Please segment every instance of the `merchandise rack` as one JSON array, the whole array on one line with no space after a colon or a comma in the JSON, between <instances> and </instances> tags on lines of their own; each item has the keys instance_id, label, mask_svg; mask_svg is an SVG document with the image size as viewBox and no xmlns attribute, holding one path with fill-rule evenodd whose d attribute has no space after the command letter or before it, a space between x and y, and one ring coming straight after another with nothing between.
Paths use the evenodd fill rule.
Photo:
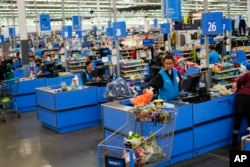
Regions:
<instances>
[{"instance_id":1,"label":"merchandise rack","mask_svg":"<svg viewBox=\"0 0 250 167\"><path fill-rule=\"evenodd\" d=\"M162 108L159 112L169 115L163 119L143 118L143 120L135 109L127 111L126 123L123 125L113 133L106 137L98 146L98 167L102 167L110 165L113 163L119 164L118 167L131 167L138 166L142 167L157 166L162 163L166 163L171 164L170 160L171 156L172 147L176 116L177 112L176 108ZM127 138L132 131L140 136L140 142L132 147L127 147L126 143L131 140ZM145 151L143 153L142 149Z\"/></svg>"}]
</instances>

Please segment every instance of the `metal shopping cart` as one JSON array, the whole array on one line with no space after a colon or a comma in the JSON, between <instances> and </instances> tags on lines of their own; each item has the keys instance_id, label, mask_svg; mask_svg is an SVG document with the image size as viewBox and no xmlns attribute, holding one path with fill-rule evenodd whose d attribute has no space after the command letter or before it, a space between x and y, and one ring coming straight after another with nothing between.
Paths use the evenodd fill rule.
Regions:
<instances>
[{"instance_id":1,"label":"metal shopping cart","mask_svg":"<svg viewBox=\"0 0 250 167\"><path fill-rule=\"evenodd\" d=\"M9 79L11 80L7 80L0 82L0 119L4 122L6 122L6 114L10 112L16 114L18 119L19 118L22 117L18 111L18 110L16 102L16 96L18 88L19 83L19 79Z\"/></svg>"},{"instance_id":2,"label":"metal shopping cart","mask_svg":"<svg viewBox=\"0 0 250 167\"><path fill-rule=\"evenodd\" d=\"M140 167L165 166L171 164L170 160L171 156L172 147L176 116L177 112L176 108L169 109L165 108L158 112L152 112L156 114L151 115L153 116L148 117L141 112L139 113L136 111L128 111L127 121L124 125L117 130L106 137L98 146L98 167Z\"/></svg>"}]
</instances>

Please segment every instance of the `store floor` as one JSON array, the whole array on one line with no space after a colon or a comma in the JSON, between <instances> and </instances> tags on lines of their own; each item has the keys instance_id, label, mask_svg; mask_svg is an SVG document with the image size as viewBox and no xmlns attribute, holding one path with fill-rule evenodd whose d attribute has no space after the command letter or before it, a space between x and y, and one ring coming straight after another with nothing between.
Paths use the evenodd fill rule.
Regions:
<instances>
[{"instance_id":1,"label":"store floor","mask_svg":"<svg viewBox=\"0 0 250 167\"><path fill-rule=\"evenodd\" d=\"M64 134L59 134L41 126L40 122L37 119L36 112L23 113L21 119L14 118L13 116L8 116L6 123L0 122L0 167L97 167L97 145L102 139L102 127L97 127ZM172 165L172 167L229 167L229 152L227 146L209 153Z\"/></svg>"}]
</instances>

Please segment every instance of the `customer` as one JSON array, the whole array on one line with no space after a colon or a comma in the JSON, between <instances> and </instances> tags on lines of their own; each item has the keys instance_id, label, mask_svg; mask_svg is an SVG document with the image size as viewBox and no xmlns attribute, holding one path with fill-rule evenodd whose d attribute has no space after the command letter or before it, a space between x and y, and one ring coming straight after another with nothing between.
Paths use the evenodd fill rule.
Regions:
<instances>
[{"instance_id":1,"label":"customer","mask_svg":"<svg viewBox=\"0 0 250 167\"><path fill-rule=\"evenodd\" d=\"M7 66L5 61L4 61L2 56L0 56L0 81L3 81L5 78L5 76L7 72Z\"/></svg>"},{"instance_id":2,"label":"customer","mask_svg":"<svg viewBox=\"0 0 250 167\"><path fill-rule=\"evenodd\" d=\"M174 62L173 55L171 54L169 54L165 56L163 60L163 66L164 66L155 77L150 84L150 86L154 88L154 92L155 91L159 90L159 98L165 100L170 100L174 99L178 97L180 93L180 89L181 77L177 70L173 68Z\"/></svg>"},{"instance_id":3,"label":"customer","mask_svg":"<svg viewBox=\"0 0 250 167\"><path fill-rule=\"evenodd\" d=\"M233 136L233 140L232 145L233 147L237 147L238 139L238 132L240 128L241 123L244 117L246 117L248 127L250 127L250 64L247 64L246 67L248 71L242 76L237 79L237 86L235 102L235 114L236 114L235 118Z\"/></svg>"},{"instance_id":4,"label":"customer","mask_svg":"<svg viewBox=\"0 0 250 167\"><path fill-rule=\"evenodd\" d=\"M209 56L209 64L214 64L219 63L219 55L215 50L215 46L214 45L210 45L209 48L210 51Z\"/></svg>"},{"instance_id":5,"label":"customer","mask_svg":"<svg viewBox=\"0 0 250 167\"><path fill-rule=\"evenodd\" d=\"M37 58L35 61L36 67L35 65L36 71L36 75L40 75L44 74L45 69L45 65L40 58Z\"/></svg>"},{"instance_id":6,"label":"customer","mask_svg":"<svg viewBox=\"0 0 250 167\"><path fill-rule=\"evenodd\" d=\"M176 50L176 46L177 34L176 30L174 28L174 26L170 37L171 46L172 50Z\"/></svg>"},{"instance_id":7,"label":"customer","mask_svg":"<svg viewBox=\"0 0 250 167\"><path fill-rule=\"evenodd\" d=\"M30 55L28 56L29 60L29 64L25 65L24 68L24 75L25 77L34 78L34 75L36 75L36 70L35 57L34 55Z\"/></svg>"}]
</instances>

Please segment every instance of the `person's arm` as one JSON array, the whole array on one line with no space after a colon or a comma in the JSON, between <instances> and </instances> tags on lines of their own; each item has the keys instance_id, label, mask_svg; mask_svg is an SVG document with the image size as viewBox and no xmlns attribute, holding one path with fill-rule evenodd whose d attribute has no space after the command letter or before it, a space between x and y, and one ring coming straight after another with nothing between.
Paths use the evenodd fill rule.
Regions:
<instances>
[{"instance_id":1,"label":"person's arm","mask_svg":"<svg viewBox=\"0 0 250 167\"><path fill-rule=\"evenodd\" d=\"M148 85L154 88L154 93L158 91L159 89L163 87L163 80L161 74L158 73L152 80L152 82Z\"/></svg>"},{"instance_id":2,"label":"person's arm","mask_svg":"<svg viewBox=\"0 0 250 167\"><path fill-rule=\"evenodd\" d=\"M179 72L178 71L179 83L179 89L181 92L181 86L182 78Z\"/></svg>"}]
</instances>

